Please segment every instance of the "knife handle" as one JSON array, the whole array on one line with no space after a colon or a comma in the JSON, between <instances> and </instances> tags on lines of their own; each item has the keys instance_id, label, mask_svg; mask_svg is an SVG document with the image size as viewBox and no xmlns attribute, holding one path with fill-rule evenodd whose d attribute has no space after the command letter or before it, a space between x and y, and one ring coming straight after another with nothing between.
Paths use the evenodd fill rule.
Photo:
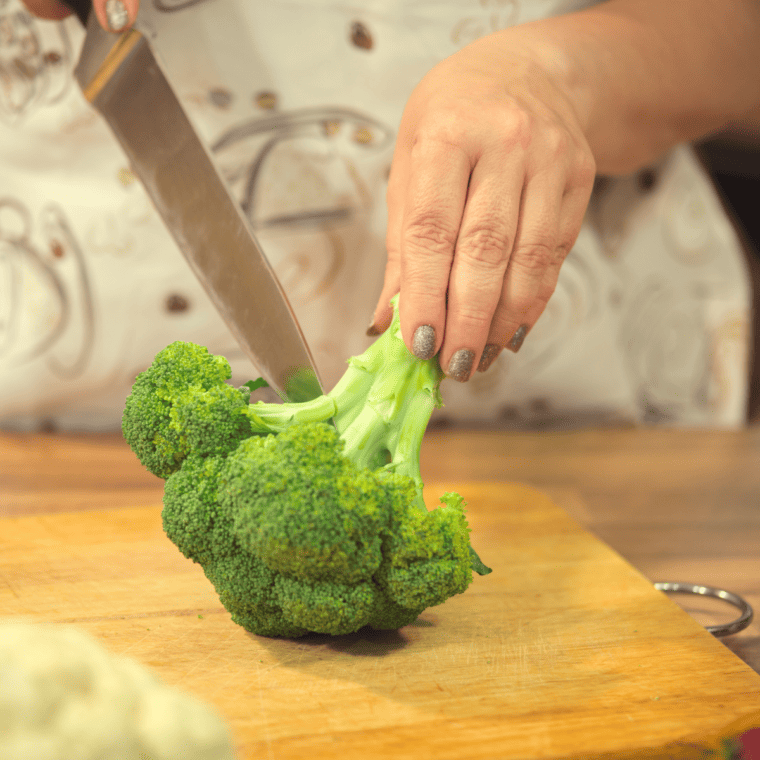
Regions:
<instances>
[{"instance_id":1,"label":"knife handle","mask_svg":"<svg viewBox=\"0 0 760 760\"><path fill-rule=\"evenodd\" d=\"M81 23L86 27L88 18L92 9L92 4L91 0L61 0L64 4L74 11Z\"/></svg>"}]
</instances>

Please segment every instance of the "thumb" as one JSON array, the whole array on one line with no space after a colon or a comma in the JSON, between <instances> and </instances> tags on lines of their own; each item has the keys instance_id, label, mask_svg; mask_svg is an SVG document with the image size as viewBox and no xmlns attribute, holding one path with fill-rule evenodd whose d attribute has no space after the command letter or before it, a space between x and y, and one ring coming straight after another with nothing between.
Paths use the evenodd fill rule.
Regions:
<instances>
[{"instance_id":1,"label":"thumb","mask_svg":"<svg viewBox=\"0 0 760 760\"><path fill-rule=\"evenodd\" d=\"M400 269L398 263L389 257L386 267L384 284L367 331L367 335L372 336L380 335L388 328L392 320L393 314L393 310L390 301L400 290Z\"/></svg>"}]
</instances>

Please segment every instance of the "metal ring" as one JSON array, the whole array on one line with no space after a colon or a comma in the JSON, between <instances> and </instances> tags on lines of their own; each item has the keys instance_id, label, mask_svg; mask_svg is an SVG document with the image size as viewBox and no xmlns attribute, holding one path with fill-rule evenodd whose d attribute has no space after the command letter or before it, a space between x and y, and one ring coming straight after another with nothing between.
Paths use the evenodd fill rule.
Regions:
<instances>
[{"instance_id":1,"label":"metal ring","mask_svg":"<svg viewBox=\"0 0 760 760\"><path fill-rule=\"evenodd\" d=\"M706 630L717 637L732 635L745 629L751 622L753 618L753 609L743 598L727 590L696 584L677 582L654 582L654 588L663 592L682 593L714 597L727 602L740 610L742 614L732 622L720 625L705 626Z\"/></svg>"}]
</instances>

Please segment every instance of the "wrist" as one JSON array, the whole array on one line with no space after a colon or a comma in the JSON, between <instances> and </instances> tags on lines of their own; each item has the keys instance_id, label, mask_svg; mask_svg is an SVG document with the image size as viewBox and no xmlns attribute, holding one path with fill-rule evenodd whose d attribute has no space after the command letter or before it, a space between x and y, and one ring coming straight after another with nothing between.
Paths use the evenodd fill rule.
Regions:
<instances>
[{"instance_id":1,"label":"wrist","mask_svg":"<svg viewBox=\"0 0 760 760\"><path fill-rule=\"evenodd\" d=\"M588 137L594 133L596 124L604 119L599 116L602 88L599 75L592 66L587 66L583 57L574 54L574 47L561 42L547 27L547 22L533 22L499 31L470 44L472 59L487 64L487 72L497 72L498 83L512 97L532 101L537 112L552 112L561 119L568 129L590 144Z\"/></svg>"},{"instance_id":2,"label":"wrist","mask_svg":"<svg viewBox=\"0 0 760 760\"><path fill-rule=\"evenodd\" d=\"M663 3L658 0L608 0L590 8L500 31L502 43L528 54L565 95L590 146L601 174L625 174L647 165L676 144L695 140L716 130L751 107L760 95L760 47L756 42L760 27L760 8L754 0L692 0L688 3Z\"/></svg>"},{"instance_id":3,"label":"wrist","mask_svg":"<svg viewBox=\"0 0 760 760\"><path fill-rule=\"evenodd\" d=\"M551 25L546 22L535 22L507 29L497 33L500 37L499 43L513 55L519 56L523 62L523 70L526 77L535 82L541 79L548 83L560 95L572 112L577 123L585 133L592 128L599 99L599 78L592 67L584 65L584 59L574 54L573 49L550 33Z\"/></svg>"}]
</instances>

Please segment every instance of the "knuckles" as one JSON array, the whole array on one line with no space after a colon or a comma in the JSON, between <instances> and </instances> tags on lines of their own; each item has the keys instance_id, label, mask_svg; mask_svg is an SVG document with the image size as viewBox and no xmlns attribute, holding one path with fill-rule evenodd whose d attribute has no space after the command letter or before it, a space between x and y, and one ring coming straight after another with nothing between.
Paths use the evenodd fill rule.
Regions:
<instances>
[{"instance_id":1,"label":"knuckles","mask_svg":"<svg viewBox=\"0 0 760 760\"><path fill-rule=\"evenodd\" d=\"M552 275L543 279L534 299L540 306L540 310L542 313L555 291L557 285L558 277ZM558 275L558 270L556 274Z\"/></svg>"},{"instance_id":2,"label":"knuckles","mask_svg":"<svg viewBox=\"0 0 760 760\"><path fill-rule=\"evenodd\" d=\"M546 126L542 137L543 147L543 151L546 159L553 162L560 161L574 150L573 142L567 130L555 122Z\"/></svg>"},{"instance_id":3,"label":"knuckles","mask_svg":"<svg viewBox=\"0 0 760 760\"><path fill-rule=\"evenodd\" d=\"M554 241L544 240L535 240L517 247L511 257L510 264L511 268L519 268L528 273L543 273L553 261L556 254L556 247Z\"/></svg>"},{"instance_id":4,"label":"knuckles","mask_svg":"<svg viewBox=\"0 0 760 760\"><path fill-rule=\"evenodd\" d=\"M596 162L592 152L588 147L584 146L584 149L580 151L576 159L573 169L574 184L578 186L588 188L589 193L596 179Z\"/></svg>"},{"instance_id":5,"label":"knuckles","mask_svg":"<svg viewBox=\"0 0 760 760\"><path fill-rule=\"evenodd\" d=\"M501 105L500 112L496 118L498 130L499 141L503 149L510 153L516 149L527 150L535 138L536 126L534 117L515 102L509 101Z\"/></svg>"},{"instance_id":6,"label":"knuckles","mask_svg":"<svg viewBox=\"0 0 760 760\"><path fill-rule=\"evenodd\" d=\"M403 234L402 243L405 247L432 254L438 254L448 257L452 256L458 233L457 228L448 220L439 215L432 213L421 213L414 216L407 222Z\"/></svg>"},{"instance_id":7,"label":"knuckles","mask_svg":"<svg viewBox=\"0 0 760 760\"><path fill-rule=\"evenodd\" d=\"M551 265L558 267L562 264L572 249L572 241L568 240L557 242L554 249L551 262Z\"/></svg>"},{"instance_id":8,"label":"knuckles","mask_svg":"<svg viewBox=\"0 0 760 760\"><path fill-rule=\"evenodd\" d=\"M490 310L484 307L471 302L464 302L459 304L456 309L455 316L457 329L460 334L469 335L481 333L488 330L492 322L495 304Z\"/></svg>"},{"instance_id":9,"label":"knuckles","mask_svg":"<svg viewBox=\"0 0 760 760\"><path fill-rule=\"evenodd\" d=\"M468 229L461 234L457 243L456 255L465 260L469 265L481 266L487 269L505 269L511 248L511 240L509 235L503 228L503 222L494 220L485 220Z\"/></svg>"}]
</instances>

